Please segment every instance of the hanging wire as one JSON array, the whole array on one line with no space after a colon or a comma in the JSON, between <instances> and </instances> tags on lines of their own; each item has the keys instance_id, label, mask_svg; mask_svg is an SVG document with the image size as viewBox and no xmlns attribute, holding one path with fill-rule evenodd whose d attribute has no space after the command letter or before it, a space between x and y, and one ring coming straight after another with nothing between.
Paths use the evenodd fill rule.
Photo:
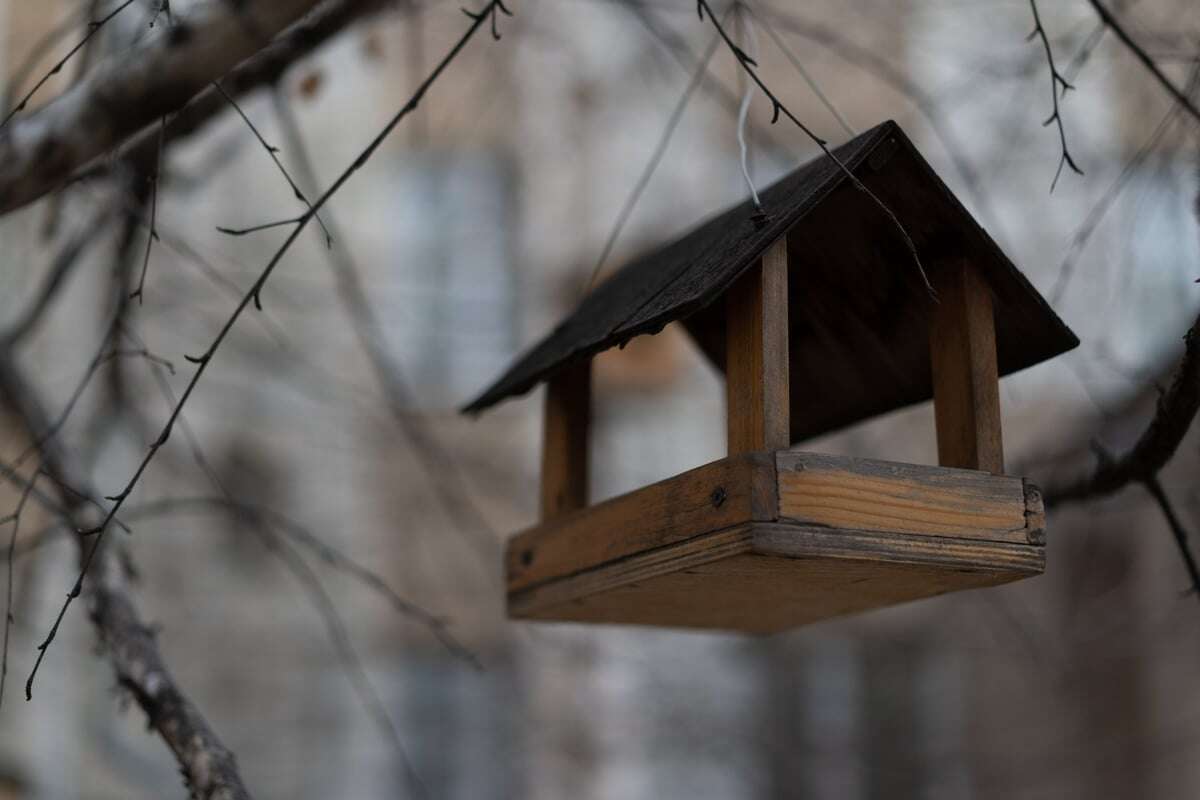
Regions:
<instances>
[{"instance_id":1,"label":"hanging wire","mask_svg":"<svg viewBox=\"0 0 1200 800\"><path fill-rule=\"evenodd\" d=\"M595 285L620 235L628 221L635 207L658 167L695 91L701 86L707 73L709 63L713 57L721 40L719 35L715 35L697 63L690 79L672 112L650 158L643 169L631 193L623 205L584 287L583 296L587 295Z\"/></svg>"},{"instance_id":2,"label":"hanging wire","mask_svg":"<svg viewBox=\"0 0 1200 800\"><path fill-rule=\"evenodd\" d=\"M750 174L748 160L748 147L745 133L746 121L754 90L754 83L743 78L746 88L739 108L737 120L737 137L740 153L740 163L742 174L750 192L755 209L761 214L763 210L758 194ZM744 49L752 61L758 57L758 46L757 35L750 18L739 4L738 9L738 20L742 29Z\"/></svg>"}]
</instances>

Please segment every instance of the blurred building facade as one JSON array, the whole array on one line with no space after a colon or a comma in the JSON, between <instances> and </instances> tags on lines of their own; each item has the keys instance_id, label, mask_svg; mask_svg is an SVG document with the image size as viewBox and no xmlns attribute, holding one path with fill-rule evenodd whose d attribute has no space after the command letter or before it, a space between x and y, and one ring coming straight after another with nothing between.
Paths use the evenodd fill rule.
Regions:
<instances>
[{"instance_id":1,"label":"blurred building facade","mask_svg":"<svg viewBox=\"0 0 1200 800\"><path fill-rule=\"evenodd\" d=\"M243 501L274 510L384 575L403 595L445 616L486 668L476 671L356 582L316 565L338 618L263 545L252 524L208 501L220 495L185 444L172 443L139 493L132 549L142 570L142 602L181 681L235 752L260 797L411 797L410 762L432 798L822 798L1193 797L1200 788L1200 707L1190 689L1199 654L1195 603L1158 512L1134 487L1109 503L1052 516L1048 575L1019 585L940 598L764 639L662 631L511 624L502 617L501 541L534 520L541 395L511 402L475 421L453 411L571 308L585 290L607 238L712 36L688 4L524 1L501 24L502 40L474 42L390 143L329 208L357 265L406 389L402 414L393 413L366 360L319 241L295 253L266 287L263 314L245 320L185 414L208 461ZM1065 63L1079 56L1078 90L1065 103L1071 145L1089 177L1064 176L1049 196L1058 140L1040 125L1049 104L1043 55L1027 42L1028 5L907 1L767 6L736 27L787 104L834 142L848 135L766 31L775 30L854 130L894 116L1042 292L1054 294L1072 234L1170 109L1110 40L1081 57L1094 23L1084 3L1043 9ZM1200 258L1191 207L1190 141L1177 121L1133 175L1125 198L1088 247L1056 306L1085 342L1080 351L1002 384L1010 471L1046 481L1088 464L1067 452L1096 435L1114 452L1131 442L1153 398L1143 393L1176 354L1169 345L1198 306L1190 282ZM241 122L230 115L171 153L158 211L160 238L138 327L153 349L177 362L207 340L234 299L211 274L245 288L276 240L220 238L213 228L282 216L295 200ZM30 705L7 701L0 713L0 798L182 796L170 756L121 703L82 614L74 615ZM593 497L606 498L724 455L722 385L679 330L671 329L598 359ZM349 34L289 75L282 88L301 123L323 186L346 166L463 28L456 8L404 9ZM745 195L735 119L745 82L720 50L697 93L600 274ZM63 399L80 372L110 249L98 247L35 343L47 396ZM144 393L136 412L97 432L80 422L63 433L74 446L92 443L92 478L101 489L120 485L166 408L143 364L125 378ZM73 546L63 541L21 564L12 677L23 677L29 653L73 571ZM901 412L812 444L819 449L932 464L936 455L928 407ZM770 125L761 96L751 104L749 172L760 186L818 151L796 131ZM0 8L0 39L10 72L43 33L79 9L62 1ZM0 223L9 258L44 263L46 202ZM1187 442L1165 480L1194 522L1195 441ZM1196 12L1168 1L1137 4L1147 29L1161 30ZM1 313L12 314L38 281L14 267L4 271ZM268 97L244 105L275 145L285 140ZM85 191L65 203L68 227L97 201ZM368 676L379 704L363 703L359 673ZM398 744L373 719L381 707L395 726ZM355 650L330 646L342 624Z\"/></svg>"}]
</instances>

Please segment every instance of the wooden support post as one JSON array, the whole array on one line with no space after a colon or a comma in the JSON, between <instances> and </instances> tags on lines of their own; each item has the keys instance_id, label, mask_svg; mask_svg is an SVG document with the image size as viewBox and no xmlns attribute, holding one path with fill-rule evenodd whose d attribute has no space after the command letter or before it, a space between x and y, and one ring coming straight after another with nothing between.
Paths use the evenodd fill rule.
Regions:
<instances>
[{"instance_id":1,"label":"wooden support post","mask_svg":"<svg viewBox=\"0 0 1200 800\"><path fill-rule=\"evenodd\" d=\"M757 265L746 271L729 290L726 300L726 369L728 454L785 449L790 445L790 408L788 338L788 266L787 241L785 236L770 246Z\"/></svg>"},{"instance_id":2,"label":"wooden support post","mask_svg":"<svg viewBox=\"0 0 1200 800\"><path fill-rule=\"evenodd\" d=\"M588 501L589 441L591 406L591 358L567 367L548 380L545 401L541 486L541 519L545 521L585 507Z\"/></svg>"},{"instance_id":3,"label":"wooden support post","mask_svg":"<svg viewBox=\"0 0 1200 800\"><path fill-rule=\"evenodd\" d=\"M1004 473L994 317L991 290L977 268L967 263L951 264L935 280L939 301L933 313L931 329L931 359L939 464L943 466L981 470L999 474Z\"/></svg>"}]
</instances>

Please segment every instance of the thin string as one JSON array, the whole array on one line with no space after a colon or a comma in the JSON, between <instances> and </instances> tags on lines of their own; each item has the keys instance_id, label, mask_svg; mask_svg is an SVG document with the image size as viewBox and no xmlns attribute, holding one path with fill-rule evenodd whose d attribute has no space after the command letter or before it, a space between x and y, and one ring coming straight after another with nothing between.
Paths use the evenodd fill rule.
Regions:
<instances>
[{"instance_id":1,"label":"thin string","mask_svg":"<svg viewBox=\"0 0 1200 800\"><path fill-rule=\"evenodd\" d=\"M756 189L750 174L748 162L748 147L745 132L747 117L754 90L754 83L745 79L746 88L740 104L737 121L737 139L740 151L740 163L742 174L750 192L753 203L757 211L762 212L762 206ZM757 36L749 16L743 12L739 6L738 19L741 25L747 53L751 59L758 59L758 45Z\"/></svg>"}]
</instances>

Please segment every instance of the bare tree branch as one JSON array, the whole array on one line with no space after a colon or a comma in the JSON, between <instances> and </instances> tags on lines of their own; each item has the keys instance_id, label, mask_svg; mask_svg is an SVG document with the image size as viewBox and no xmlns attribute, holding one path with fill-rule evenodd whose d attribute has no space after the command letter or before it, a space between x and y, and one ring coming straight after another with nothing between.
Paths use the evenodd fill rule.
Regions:
<instances>
[{"instance_id":1,"label":"bare tree branch","mask_svg":"<svg viewBox=\"0 0 1200 800\"><path fill-rule=\"evenodd\" d=\"M1091 475L1073 483L1049 488L1043 495L1047 506L1074 501L1080 501L1113 493L1132 483L1144 483L1155 480L1158 473L1174 454L1200 408L1200 317L1185 335L1185 352L1175 372L1169 388L1159 398L1155 414L1147 427L1130 451L1116 459L1103 459Z\"/></svg>"},{"instance_id":2,"label":"bare tree branch","mask_svg":"<svg viewBox=\"0 0 1200 800\"><path fill-rule=\"evenodd\" d=\"M1157 477L1153 477L1144 481L1145 486L1161 510L1174 538L1188 573L1192 592L1200 601L1200 567L1189 542L1189 535Z\"/></svg>"},{"instance_id":3,"label":"bare tree branch","mask_svg":"<svg viewBox=\"0 0 1200 800\"><path fill-rule=\"evenodd\" d=\"M189 788L195 797L207 800L247 800L251 797L241 780L234 754L223 745L194 704L180 691L161 656L153 629L143 622L129 596L128 579L115 553L106 553L100 558L89 589L89 612L122 687L128 690L148 717L148 722L160 735L174 754Z\"/></svg>"},{"instance_id":4,"label":"bare tree branch","mask_svg":"<svg viewBox=\"0 0 1200 800\"><path fill-rule=\"evenodd\" d=\"M411 412L414 405L413 394L397 360L388 351L381 321L369 299L358 266L343 237L334 233L341 245L327 249L330 264L337 278L336 293L377 382L384 394L388 412L411 444L413 451L422 462L428 475L438 477L429 484L439 498L442 507L460 532L490 531L495 539L495 532L487 515L473 502L457 464L433 434L428 431ZM302 182L315 192L318 180L299 127L289 105L279 92L273 94L278 119ZM479 538L469 540L483 558L491 559ZM332 232L338 230L334 215L327 211L327 222Z\"/></svg>"},{"instance_id":5,"label":"bare tree branch","mask_svg":"<svg viewBox=\"0 0 1200 800\"><path fill-rule=\"evenodd\" d=\"M26 682L26 694L30 695L36 674L74 599L79 596L96 554L102 545L111 522L124 504L159 451L167 442L179 417L212 360L252 300L257 295L308 224L330 199L356 172L364 166L401 121L417 107L430 88L485 23L491 20L495 37L495 17L498 9L508 13L500 0L492 0L479 13L466 12L472 22L410 98L332 184L296 222L295 228L275 252L248 291L237 304L205 351L199 356L184 356L197 367L158 436L151 444L121 491L109 497L113 504L99 525L88 533L95 533L95 543L85 553L78 576L39 649L38 656Z\"/></svg>"},{"instance_id":6,"label":"bare tree branch","mask_svg":"<svg viewBox=\"0 0 1200 800\"><path fill-rule=\"evenodd\" d=\"M11 627L14 620L12 609L14 590L14 555L18 539L22 515L40 474L40 470L30 478L26 488L22 492L15 511L2 521L12 525L7 550L7 563L6 600L5 604L3 642L0 648L0 708L2 708L8 668L8 659Z\"/></svg>"},{"instance_id":7,"label":"bare tree branch","mask_svg":"<svg viewBox=\"0 0 1200 800\"><path fill-rule=\"evenodd\" d=\"M1058 276L1050 295L1051 305L1057 305L1063 297L1075 273L1075 268L1081 256L1100 224L1129 183L1140 171L1144 164L1176 122L1183 118L1184 111L1182 106L1174 105L1166 113L1151 134L1136 152L1126 163L1119 174L1088 213L1073 235L1067 252L1060 264ZM1196 60L1186 90L1189 96L1194 95L1200 86L1200 60Z\"/></svg>"},{"instance_id":8,"label":"bare tree branch","mask_svg":"<svg viewBox=\"0 0 1200 800\"><path fill-rule=\"evenodd\" d=\"M113 214L112 208L104 207L87 219L85 223L66 243L53 259L49 271L36 295L25 307L19 317L0 333L0 344L10 350L35 329L49 307L64 285L70 274L80 262L88 247L108 230L106 224Z\"/></svg>"},{"instance_id":9,"label":"bare tree branch","mask_svg":"<svg viewBox=\"0 0 1200 800\"><path fill-rule=\"evenodd\" d=\"M1027 39L1039 38L1043 46L1050 75L1052 102L1052 113L1043 123L1043 127L1055 123L1059 134L1061 154L1059 163L1051 183L1050 191L1053 192L1065 165L1078 175L1083 175L1083 171L1079 168L1070 154L1060 108L1060 88L1062 97L1075 88L1057 68L1049 39L1040 17L1037 0L1029 0L1034 22L1034 28Z\"/></svg>"},{"instance_id":10,"label":"bare tree branch","mask_svg":"<svg viewBox=\"0 0 1200 800\"><path fill-rule=\"evenodd\" d=\"M934 95L900 69L892 65L876 51L849 38L836 27L803 19L793 13L785 13L769 6L765 11L755 12L761 17L767 17L772 25L815 43L846 62L874 76L881 82L909 99L917 112L926 119L934 136L938 139L981 214L998 224L981 177L966 155L966 151L952 130L948 116Z\"/></svg>"},{"instance_id":11,"label":"bare tree branch","mask_svg":"<svg viewBox=\"0 0 1200 800\"><path fill-rule=\"evenodd\" d=\"M6 115L11 109L14 95L21 87L46 55L63 39L77 28L77 12L72 12L48 31L29 48L23 60L9 72L5 88L0 93L0 108Z\"/></svg>"},{"instance_id":12,"label":"bare tree branch","mask_svg":"<svg viewBox=\"0 0 1200 800\"><path fill-rule=\"evenodd\" d=\"M38 81L6 115L0 122L1 132L17 114L25 109L28 103L41 87L55 75L59 73L66 64L77 52L86 47L95 35L110 21L135 1L126 0L104 17L89 22L84 37Z\"/></svg>"},{"instance_id":13,"label":"bare tree branch","mask_svg":"<svg viewBox=\"0 0 1200 800\"><path fill-rule=\"evenodd\" d=\"M1145 49L1138 44L1110 11L1098 0L1088 0L1102 21L1147 69L1156 80L1174 99L1184 109L1198 122L1200 122L1200 108L1178 87L1165 75Z\"/></svg>"},{"instance_id":14,"label":"bare tree branch","mask_svg":"<svg viewBox=\"0 0 1200 800\"><path fill-rule=\"evenodd\" d=\"M0 213L5 213L40 198L83 165L108 152L150 124L180 109L201 90L265 47L273 37L317 6L321 0L245 0L236 4L221 0L205 3L189 16L176 15L175 25L155 33L128 52L106 60L52 102L32 114L13 118L0 137ZM369 0L342 0L348 5Z\"/></svg>"},{"instance_id":15,"label":"bare tree branch","mask_svg":"<svg viewBox=\"0 0 1200 800\"><path fill-rule=\"evenodd\" d=\"M933 288L929 281L913 240L895 213L837 158L824 139L815 133L788 108L766 84L757 72L758 64L733 42L707 0L697 0L696 10L702 22L707 17L743 70L772 103L772 123L782 115L798 127L841 171L855 188L863 192L881 211L903 240L927 290L934 295Z\"/></svg>"},{"instance_id":16,"label":"bare tree branch","mask_svg":"<svg viewBox=\"0 0 1200 800\"><path fill-rule=\"evenodd\" d=\"M267 46L221 79L221 85L232 97L239 98L257 89L276 84L290 66L305 57L358 20L383 8L390 0L327 0L320 7L278 36ZM228 108L228 104L211 84L168 119L166 135L169 142L191 135ZM156 128L146 128L136 135L119 149L120 160L133 160L138 163L148 163L153 159L158 137ZM91 177L108 169L107 163L81 166L75 177Z\"/></svg>"},{"instance_id":17,"label":"bare tree branch","mask_svg":"<svg viewBox=\"0 0 1200 800\"><path fill-rule=\"evenodd\" d=\"M130 691L153 727L176 756L187 785L195 797L205 800L246 800L250 797L241 780L233 754L223 745L201 714L177 686L159 652L152 628L144 623L130 597L126 571L115 549L103 547L102 539L79 537L82 561L96 564L87 588L89 613L121 686ZM32 440L41 439L48 423L40 398L10 358L0 359L0 395L17 415ZM73 485L81 485L76 478L65 479L65 465L50 442L42 448L44 472ZM70 492L60 491L61 501L77 530L83 526L78 522L82 501ZM82 592L78 584L72 594Z\"/></svg>"},{"instance_id":18,"label":"bare tree branch","mask_svg":"<svg viewBox=\"0 0 1200 800\"><path fill-rule=\"evenodd\" d=\"M695 91L701 84L708 71L708 66L721 40L719 36L715 35L698 61L692 75L669 117L661 135L642 171L618 213L617 217L584 287L584 295L591 291L634 209L665 154L675 131L683 116Z\"/></svg>"}]
</instances>

